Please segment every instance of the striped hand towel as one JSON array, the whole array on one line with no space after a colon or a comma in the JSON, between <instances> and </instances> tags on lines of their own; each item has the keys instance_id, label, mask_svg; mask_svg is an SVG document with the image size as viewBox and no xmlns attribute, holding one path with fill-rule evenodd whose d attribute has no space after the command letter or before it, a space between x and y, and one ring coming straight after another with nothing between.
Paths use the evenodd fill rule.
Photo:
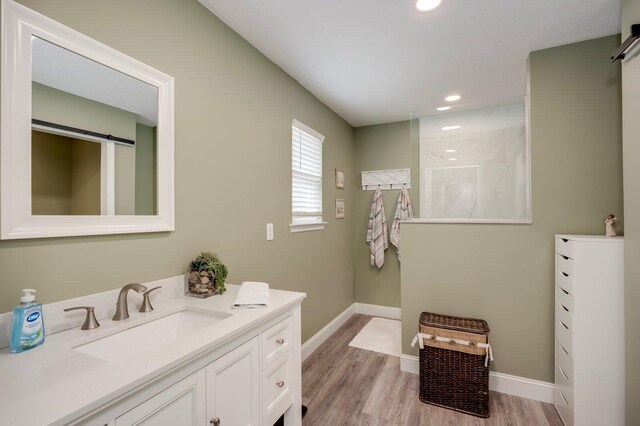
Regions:
<instances>
[{"instance_id":1,"label":"striped hand towel","mask_svg":"<svg viewBox=\"0 0 640 426\"><path fill-rule=\"evenodd\" d=\"M398 197L397 205L391 229L390 238L391 243L395 246L400 259L400 221L413 219L412 207L408 189L403 187Z\"/></svg>"},{"instance_id":2,"label":"striped hand towel","mask_svg":"<svg viewBox=\"0 0 640 426\"><path fill-rule=\"evenodd\" d=\"M384 263L384 259L385 251L388 247L387 230L387 225L381 188L377 188L373 198L368 225L366 241L369 245L370 249L370 262L372 266L382 267Z\"/></svg>"}]
</instances>

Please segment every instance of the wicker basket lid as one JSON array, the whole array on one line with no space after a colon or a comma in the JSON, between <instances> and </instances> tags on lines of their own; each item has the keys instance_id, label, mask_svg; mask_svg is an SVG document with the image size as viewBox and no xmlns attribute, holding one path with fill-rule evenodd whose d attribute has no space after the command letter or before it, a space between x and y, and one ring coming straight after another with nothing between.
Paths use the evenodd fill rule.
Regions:
<instances>
[{"instance_id":1,"label":"wicker basket lid","mask_svg":"<svg viewBox=\"0 0 640 426\"><path fill-rule=\"evenodd\" d=\"M480 334L488 334L490 330L487 322L480 319L468 318L464 318L445 315L427 312L422 312L420 319L420 324L425 326L473 333Z\"/></svg>"}]
</instances>

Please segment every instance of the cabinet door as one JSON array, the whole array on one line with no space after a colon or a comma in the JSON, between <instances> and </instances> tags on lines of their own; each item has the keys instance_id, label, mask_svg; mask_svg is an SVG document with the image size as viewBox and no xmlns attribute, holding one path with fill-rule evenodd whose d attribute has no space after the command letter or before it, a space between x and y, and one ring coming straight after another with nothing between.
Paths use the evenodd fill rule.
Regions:
<instances>
[{"instance_id":1,"label":"cabinet door","mask_svg":"<svg viewBox=\"0 0 640 426\"><path fill-rule=\"evenodd\" d=\"M205 395L204 370L190 376L173 385L116 419L115 426L163 426L188 425L198 426L202 424L205 417L204 399Z\"/></svg>"},{"instance_id":2,"label":"cabinet door","mask_svg":"<svg viewBox=\"0 0 640 426\"><path fill-rule=\"evenodd\" d=\"M259 343L258 336L218 359L206 367L207 399L207 414L210 424L218 424L222 426L257 426L259 422L259 378L260 374Z\"/></svg>"}]
</instances>

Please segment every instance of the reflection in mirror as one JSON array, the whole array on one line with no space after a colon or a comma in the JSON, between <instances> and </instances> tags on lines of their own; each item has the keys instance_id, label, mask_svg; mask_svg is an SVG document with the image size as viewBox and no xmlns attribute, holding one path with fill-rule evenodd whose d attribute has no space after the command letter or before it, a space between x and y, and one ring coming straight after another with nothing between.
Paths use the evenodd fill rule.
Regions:
<instances>
[{"instance_id":1,"label":"reflection in mirror","mask_svg":"<svg viewBox=\"0 0 640 426\"><path fill-rule=\"evenodd\" d=\"M32 132L31 136L32 168L32 215L157 215L157 154L158 96L156 87L39 38L32 36Z\"/></svg>"},{"instance_id":2,"label":"reflection in mirror","mask_svg":"<svg viewBox=\"0 0 640 426\"><path fill-rule=\"evenodd\" d=\"M517 103L479 108L462 107L448 114L412 115L412 180L419 183L419 193L414 203L418 206L418 218L430 221L528 223L530 218L529 205L529 169L525 102L519 99Z\"/></svg>"}]
</instances>

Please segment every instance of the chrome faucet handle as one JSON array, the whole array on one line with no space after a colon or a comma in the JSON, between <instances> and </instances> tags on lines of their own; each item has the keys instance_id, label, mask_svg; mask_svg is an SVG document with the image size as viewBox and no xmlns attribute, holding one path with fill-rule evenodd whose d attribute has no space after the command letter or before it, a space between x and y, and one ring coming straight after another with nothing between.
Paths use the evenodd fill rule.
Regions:
<instances>
[{"instance_id":1,"label":"chrome faucet handle","mask_svg":"<svg viewBox=\"0 0 640 426\"><path fill-rule=\"evenodd\" d=\"M84 323L81 328L81 330L89 330L94 329L99 327L100 325L95 316L94 309L96 308L89 306L78 306L80 307L75 307L64 309L65 312L83 309L87 310L86 311L86 315Z\"/></svg>"},{"instance_id":2,"label":"chrome faucet handle","mask_svg":"<svg viewBox=\"0 0 640 426\"><path fill-rule=\"evenodd\" d=\"M144 313L153 311L153 307L151 304L149 296L151 292L162 288L162 286L158 286L144 292L143 295L143 302L140 308L139 312Z\"/></svg>"}]
</instances>

